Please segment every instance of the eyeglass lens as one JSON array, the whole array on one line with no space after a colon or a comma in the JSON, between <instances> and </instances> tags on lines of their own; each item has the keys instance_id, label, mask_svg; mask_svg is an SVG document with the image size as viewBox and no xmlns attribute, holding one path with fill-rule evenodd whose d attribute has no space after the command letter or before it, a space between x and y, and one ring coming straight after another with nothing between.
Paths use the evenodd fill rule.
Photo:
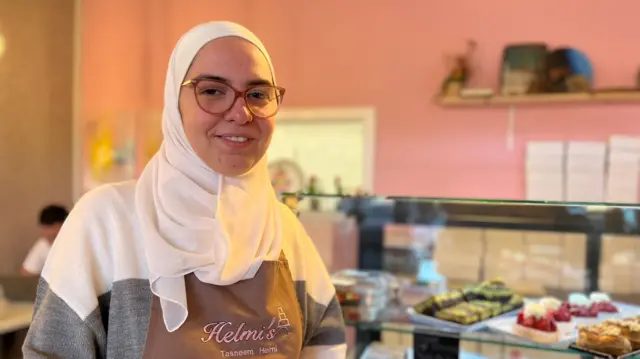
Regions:
<instances>
[{"instance_id":1,"label":"eyeglass lens","mask_svg":"<svg viewBox=\"0 0 640 359\"><path fill-rule=\"evenodd\" d=\"M234 101L236 98L236 92L226 84L211 80L200 80L195 87L196 97L199 105L207 112L215 114L222 113L226 111L233 106ZM264 85L250 88L247 92L245 98L246 104L249 109L255 116L262 117L269 117L275 114L278 110L280 94L280 90L272 86Z\"/></svg>"}]
</instances>

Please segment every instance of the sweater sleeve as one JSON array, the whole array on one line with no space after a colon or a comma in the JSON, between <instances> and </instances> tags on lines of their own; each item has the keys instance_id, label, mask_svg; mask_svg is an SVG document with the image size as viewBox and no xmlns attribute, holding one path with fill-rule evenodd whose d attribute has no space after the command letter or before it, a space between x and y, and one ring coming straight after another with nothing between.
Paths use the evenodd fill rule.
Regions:
<instances>
[{"instance_id":1,"label":"sweater sleeve","mask_svg":"<svg viewBox=\"0 0 640 359\"><path fill-rule=\"evenodd\" d=\"M344 324L340 307L335 297L334 297L327 306L317 306L322 313L318 313L317 322L312 324L314 328L311 332L309 337L302 350L301 359L342 359L346 357L347 349L345 338L345 331Z\"/></svg>"},{"instance_id":2,"label":"sweater sleeve","mask_svg":"<svg viewBox=\"0 0 640 359\"><path fill-rule=\"evenodd\" d=\"M37 294L33 319L23 346L23 354L25 359L46 358L61 358L96 359L105 357L106 335L106 322L99 305L100 294L108 291L108 277L110 270L110 250L103 238L106 238L106 224L110 219L105 210L110 196L109 188L99 188L84 196L73 209L63 226L52 248L43 270Z\"/></svg>"},{"instance_id":3,"label":"sweater sleeve","mask_svg":"<svg viewBox=\"0 0 640 359\"><path fill-rule=\"evenodd\" d=\"M105 358L106 333L99 310L83 319L61 298L52 291L46 280L41 279L37 294L36 308L32 322L23 346L23 355L25 359L65 358L92 359Z\"/></svg>"},{"instance_id":4,"label":"sweater sleeve","mask_svg":"<svg viewBox=\"0 0 640 359\"><path fill-rule=\"evenodd\" d=\"M342 359L346 357L347 349L345 335L345 326L340 305L337 299L335 290L328 272L315 246L300 223L298 221L298 229L299 251L298 258L303 260L296 262L296 267L299 267L300 273L296 275L296 282L298 295L305 320L305 330L304 341L301 359Z\"/></svg>"}]
</instances>

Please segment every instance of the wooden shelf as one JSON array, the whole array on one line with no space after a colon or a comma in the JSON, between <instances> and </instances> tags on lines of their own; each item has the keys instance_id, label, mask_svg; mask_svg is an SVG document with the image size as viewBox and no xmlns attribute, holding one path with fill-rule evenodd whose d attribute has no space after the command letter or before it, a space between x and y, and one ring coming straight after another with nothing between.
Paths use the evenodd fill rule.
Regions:
<instances>
[{"instance_id":1,"label":"wooden shelf","mask_svg":"<svg viewBox=\"0 0 640 359\"><path fill-rule=\"evenodd\" d=\"M606 104L610 103L614 104L635 103L640 104L640 91L623 91L621 92L581 93L551 94L538 94L515 96L494 96L486 98L439 97L435 100L440 106L447 107L463 107L484 106L503 107L517 105L535 105L558 104L574 104L587 103Z\"/></svg>"}]
</instances>

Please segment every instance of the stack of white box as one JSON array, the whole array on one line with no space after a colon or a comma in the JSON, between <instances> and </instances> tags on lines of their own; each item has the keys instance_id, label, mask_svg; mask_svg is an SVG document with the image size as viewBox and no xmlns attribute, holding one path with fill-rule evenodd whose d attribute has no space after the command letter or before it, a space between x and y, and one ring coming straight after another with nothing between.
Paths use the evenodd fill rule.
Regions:
<instances>
[{"instance_id":1,"label":"stack of white box","mask_svg":"<svg viewBox=\"0 0 640 359\"><path fill-rule=\"evenodd\" d=\"M566 200L578 202L604 202L606 146L605 142L569 142L567 150L566 177Z\"/></svg>"},{"instance_id":2,"label":"stack of white box","mask_svg":"<svg viewBox=\"0 0 640 359\"><path fill-rule=\"evenodd\" d=\"M612 136L609 141L608 167L607 171L606 190L606 201L616 203L638 203L638 173L640 169L639 163L640 157L640 138L635 137L617 136Z\"/></svg>"},{"instance_id":3,"label":"stack of white box","mask_svg":"<svg viewBox=\"0 0 640 359\"><path fill-rule=\"evenodd\" d=\"M526 200L549 201L564 201L564 184L563 175L565 147L563 142L531 142L527 143L526 156Z\"/></svg>"}]
</instances>

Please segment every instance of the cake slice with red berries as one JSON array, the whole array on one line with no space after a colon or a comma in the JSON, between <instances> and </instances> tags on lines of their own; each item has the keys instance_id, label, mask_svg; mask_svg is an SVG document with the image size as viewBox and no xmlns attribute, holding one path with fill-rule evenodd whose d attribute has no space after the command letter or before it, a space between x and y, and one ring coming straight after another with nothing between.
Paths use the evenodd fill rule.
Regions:
<instances>
[{"instance_id":1,"label":"cake slice with red berries","mask_svg":"<svg viewBox=\"0 0 640 359\"><path fill-rule=\"evenodd\" d=\"M591 300L585 295L581 293L573 293L569 295L567 303L571 310L571 314L576 317L589 318L595 318L598 316L598 312L594 306Z\"/></svg>"},{"instance_id":2,"label":"cake slice with red berries","mask_svg":"<svg viewBox=\"0 0 640 359\"><path fill-rule=\"evenodd\" d=\"M540 304L548 311L546 312L551 312L556 322L562 323L571 322L572 318L571 309L568 303L563 303L559 300L555 298L551 297L546 297L540 300Z\"/></svg>"},{"instance_id":3,"label":"cake slice with red berries","mask_svg":"<svg viewBox=\"0 0 640 359\"><path fill-rule=\"evenodd\" d=\"M528 303L518 315L516 324L514 324L513 331L516 335L527 338L539 343L551 344L559 341L559 332L552 312L547 311L543 305L538 303Z\"/></svg>"},{"instance_id":4,"label":"cake slice with red berries","mask_svg":"<svg viewBox=\"0 0 640 359\"><path fill-rule=\"evenodd\" d=\"M619 311L617 307L613 304L610 297L606 293L598 292L594 292L590 294L591 307L590 309L598 313L618 313Z\"/></svg>"}]
</instances>

